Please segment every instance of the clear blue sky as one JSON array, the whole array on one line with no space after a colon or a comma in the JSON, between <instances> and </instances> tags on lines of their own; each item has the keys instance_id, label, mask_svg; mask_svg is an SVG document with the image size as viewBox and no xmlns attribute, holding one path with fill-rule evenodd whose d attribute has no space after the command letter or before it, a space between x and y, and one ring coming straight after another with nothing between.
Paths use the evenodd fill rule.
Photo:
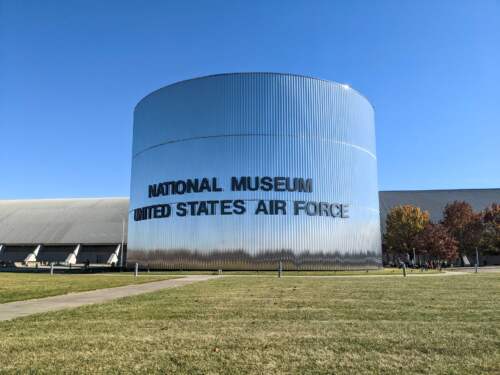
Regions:
<instances>
[{"instance_id":1,"label":"clear blue sky","mask_svg":"<svg viewBox=\"0 0 500 375\"><path fill-rule=\"evenodd\" d=\"M381 190L500 187L500 2L494 0L446 1L271 1L54 1L0 0L0 199L109 196L128 196L129 188L133 107L140 99L151 91L179 80L215 73L241 71L265 71L299 73L349 84L366 95L375 106L376 115L379 185Z\"/></svg>"}]
</instances>

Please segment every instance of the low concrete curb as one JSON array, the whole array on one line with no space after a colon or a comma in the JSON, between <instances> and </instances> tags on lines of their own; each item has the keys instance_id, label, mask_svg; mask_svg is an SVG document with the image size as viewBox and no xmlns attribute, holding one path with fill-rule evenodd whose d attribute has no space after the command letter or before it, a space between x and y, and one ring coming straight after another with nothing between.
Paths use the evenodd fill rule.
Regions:
<instances>
[{"instance_id":1,"label":"low concrete curb","mask_svg":"<svg viewBox=\"0 0 500 375\"><path fill-rule=\"evenodd\" d=\"M134 285L130 285L112 288L102 289L84 292L74 293L38 299L12 302L0 304L0 321L4 321L34 314L71 308L110 301L115 299L147 293L153 292L164 289L180 287L196 282L217 278L220 276L202 275L192 275L179 278Z\"/></svg>"}]
</instances>

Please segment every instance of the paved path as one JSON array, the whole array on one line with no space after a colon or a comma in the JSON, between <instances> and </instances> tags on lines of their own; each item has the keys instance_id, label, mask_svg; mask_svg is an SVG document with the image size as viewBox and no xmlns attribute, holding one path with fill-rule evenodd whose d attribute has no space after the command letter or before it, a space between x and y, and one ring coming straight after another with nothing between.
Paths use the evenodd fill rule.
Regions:
<instances>
[{"instance_id":1,"label":"paved path","mask_svg":"<svg viewBox=\"0 0 500 375\"><path fill-rule=\"evenodd\" d=\"M12 302L0 304L0 321L8 320L29 315L70 308L73 308L85 305L105 302L119 298L154 292L162 289L179 287L196 282L217 278L219 276L203 275L192 275L181 278L158 281L135 285L130 285L112 288L102 289L84 292L74 293L38 299Z\"/></svg>"}]
</instances>

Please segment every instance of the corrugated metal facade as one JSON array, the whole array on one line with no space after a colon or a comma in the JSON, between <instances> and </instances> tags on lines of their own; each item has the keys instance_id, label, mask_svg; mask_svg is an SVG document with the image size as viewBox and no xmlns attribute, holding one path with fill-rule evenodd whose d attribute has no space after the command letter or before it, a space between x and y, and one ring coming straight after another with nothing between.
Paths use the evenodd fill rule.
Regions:
<instances>
[{"instance_id":1,"label":"corrugated metal facade","mask_svg":"<svg viewBox=\"0 0 500 375\"><path fill-rule=\"evenodd\" d=\"M180 82L156 91L142 100L135 109L128 252L128 260L156 267L169 268L276 269L278 262L283 261L287 269L339 269L380 266L380 232L373 108L363 96L348 87L336 83L294 75L265 73L242 73L212 76ZM232 178L254 177L302 178L312 183L312 191L283 191L279 189L235 191L231 184ZM150 196L149 185L203 178L216 179L220 191ZM286 212L255 213L262 201L270 209L273 201L284 201ZM349 209L343 217L319 208L320 201ZM154 206L160 214L155 218L141 219L134 210ZM318 210L308 204L309 210L296 213L297 202L316 202ZM213 212L200 211L200 204L211 201ZM179 216L179 204L188 205L188 215ZM225 216L222 201L230 202ZM237 200L246 212L234 207Z\"/></svg>"}]
</instances>

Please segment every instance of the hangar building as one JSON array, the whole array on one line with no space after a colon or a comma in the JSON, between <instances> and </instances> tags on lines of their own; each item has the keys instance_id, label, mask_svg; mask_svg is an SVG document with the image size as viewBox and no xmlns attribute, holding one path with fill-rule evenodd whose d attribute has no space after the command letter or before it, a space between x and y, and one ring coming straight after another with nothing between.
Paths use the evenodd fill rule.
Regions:
<instances>
[{"instance_id":1,"label":"hangar building","mask_svg":"<svg viewBox=\"0 0 500 375\"><path fill-rule=\"evenodd\" d=\"M127 240L127 217L129 202L128 198L95 198L90 199L59 199L37 200L12 200L0 201L0 263L7 264L19 263L24 264L98 264L119 265L124 259Z\"/></svg>"},{"instance_id":2,"label":"hangar building","mask_svg":"<svg viewBox=\"0 0 500 375\"><path fill-rule=\"evenodd\" d=\"M24 264L32 262L53 262L63 264L82 264L88 260L93 264L109 264L114 261L119 263L121 259L121 242L123 236L125 252L127 247L127 221L129 205L129 198L118 198L33 200L0 200L0 264ZM379 191L380 209L380 220L383 229L387 212L394 206L405 204L415 205L429 212L432 221L437 222L442 218L442 211L445 205L456 200L469 202L476 211L482 210L493 202L500 202L500 189L460 189L452 190ZM80 244L76 257L72 256Z\"/></svg>"}]
</instances>

